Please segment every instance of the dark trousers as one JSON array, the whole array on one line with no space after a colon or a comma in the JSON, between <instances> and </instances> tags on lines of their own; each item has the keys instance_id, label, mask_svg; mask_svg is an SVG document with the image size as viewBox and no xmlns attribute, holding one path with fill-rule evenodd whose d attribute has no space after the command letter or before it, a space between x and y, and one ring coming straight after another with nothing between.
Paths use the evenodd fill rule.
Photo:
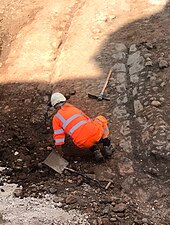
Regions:
<instances>
[{"instance_id":1,"label":"dark trousers","mask_svg":"<svg viewBox=\"0 0 170 225\"><path fill-rule=\"evenodd\" d=\"M102 143L104 147L105 146L110 146L111 144L110 140L107 138L101 139L103 138L101 138L98 143ZM97 150L98 149L97 142L96 144L89 148L89 150L93 152Z\"/></svg>"}]
</instances>

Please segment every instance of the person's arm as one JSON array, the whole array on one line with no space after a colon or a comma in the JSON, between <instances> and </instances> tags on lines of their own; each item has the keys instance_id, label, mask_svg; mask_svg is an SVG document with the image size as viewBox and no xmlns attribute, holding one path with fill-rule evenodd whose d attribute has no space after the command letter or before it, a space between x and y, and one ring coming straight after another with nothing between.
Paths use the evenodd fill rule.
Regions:
<instances>
[{"instance_id":1,"label":"person's arm","mask_svg":"<svg viewBox=\"0 0 170 225\"><path fill-rule=\"evenodd\" d=\"M63 155L62 148L62 146L65 142L65 133L61 126L60 125L60 124L57 117L55 115L53 118L53 130L54 132L53 137L55 142L56 150L61 156Z\"/></svg>"},{"instance_id":2,"label":"person's arm","mask_svg":"<svg viewBox=\"0 0 170 225\"><path fill-rule=\"evenodd\" d=\"M60 145L61 146L56 146L56 150L58 154L59 152L59 155L63 157L63 155L62 146Z\"/></svg>"}]
</instances>

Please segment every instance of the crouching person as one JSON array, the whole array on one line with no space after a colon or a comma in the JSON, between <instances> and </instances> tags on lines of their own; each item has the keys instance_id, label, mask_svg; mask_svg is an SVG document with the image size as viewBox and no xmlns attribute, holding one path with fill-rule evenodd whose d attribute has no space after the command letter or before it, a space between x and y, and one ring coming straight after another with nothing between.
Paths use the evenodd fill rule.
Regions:
<instances>
[{"instance_id":1,"label":"crouching person","mask_svg":"<svg viewBox=\"0 0 170 225\"><path fill-rule=\"evenodd\" d=\"M92 151L97 162L102 161L105 157L109 157L112 155L113 149L110 141L108 137L109 131L106 118L103 116L98 116L94 119L90 119L86 114L77 108L67 102L65 96L57 91L56 93L52 94L51 99L51 104L56 111L55 115L53 117L53 122L52 122L54 133L53 138L54 136L55 145L59 153L62 154L62 146L65 142L65 135L69 135L72 139L73 143L80 148L88 148ZM99 149L97 143L103 142L103 156Z\"/></svg>"}]
</instances>

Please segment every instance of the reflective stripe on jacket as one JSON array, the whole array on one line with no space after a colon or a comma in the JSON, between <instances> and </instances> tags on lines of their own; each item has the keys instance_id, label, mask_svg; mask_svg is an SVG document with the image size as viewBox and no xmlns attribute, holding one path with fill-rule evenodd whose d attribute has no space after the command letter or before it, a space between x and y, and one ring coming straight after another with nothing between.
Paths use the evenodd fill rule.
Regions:
<instances>
[{"instance_id":1,"label":"reflective stripe on jacket","mask_svg":"<svg viewBox=\"0 0 170 225\"><path fill-rule=\"evenodd\" d=\"M69 104L65 104L61 109L60 108L53 118L53 125L54 135L55 145L61 145L65 143L65 135L68 134L70 135L73 141L78 147L82 148L86 148L90 147L100 140L101 138L105 138L108 134L109 133L107 125L107 121L103 116L99 116L95 119L97 120L92 120L85 114L80 110L73 106Z\"/></svg>"},{"instance_id":2,"label":"reflective stripe on jacket","mask_svg":"<svg viewBox=\"0 0 170 225\"><path fill-rule=\"evenodd\" d=\"M109 129L107 125L107 121L105 117L100 115L101 116L98 116L94 119L97 121L102 125L103 131L102 137L103 139L108 137L109 133Z\"/></svg>"},{"instance_id":3,"label":"reflective stripe on jacket","mask_svg":"<svg viewBox=\"0 0 170 225\"><path fill-rule=\"evenodd\" d=\"M58 111L53 118L53 125L54 135L55 145L61 145L65 143L65 134L68 134L74 139L76 135L77 136L79 128L84 124L90 121L89 117L86 115L80 110L73 106L69 104L66 104L59 110Z\"/></svg>"}]
</instances>

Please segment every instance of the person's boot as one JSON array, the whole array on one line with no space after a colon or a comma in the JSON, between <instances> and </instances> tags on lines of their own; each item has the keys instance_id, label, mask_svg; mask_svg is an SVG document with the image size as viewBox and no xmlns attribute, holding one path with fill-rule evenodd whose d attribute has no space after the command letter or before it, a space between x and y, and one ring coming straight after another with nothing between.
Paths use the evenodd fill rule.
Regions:
<instances>
[{"instance_id":1,"label":"person's boot","mask_svg":"<svg viewBox=\"0 0 170 225\"><path fill-rule=\"evenodd\" d=\"M111 144L110 146L103 146L103 150L105 158L106 157L110 157L115 149L114 148Z\"/></svg>"},{"instance_id":2,"label":"person's boot","mask_svg":"<svg viewBox=\"0 0 170 225\"><path fill-rule=\"evenodd\" d=\"M103 155L102 155L100 150L98 149L93 152L94 153L94 157L96 162L100 162L104 160Z\"/></svg>"}]
</instances>

